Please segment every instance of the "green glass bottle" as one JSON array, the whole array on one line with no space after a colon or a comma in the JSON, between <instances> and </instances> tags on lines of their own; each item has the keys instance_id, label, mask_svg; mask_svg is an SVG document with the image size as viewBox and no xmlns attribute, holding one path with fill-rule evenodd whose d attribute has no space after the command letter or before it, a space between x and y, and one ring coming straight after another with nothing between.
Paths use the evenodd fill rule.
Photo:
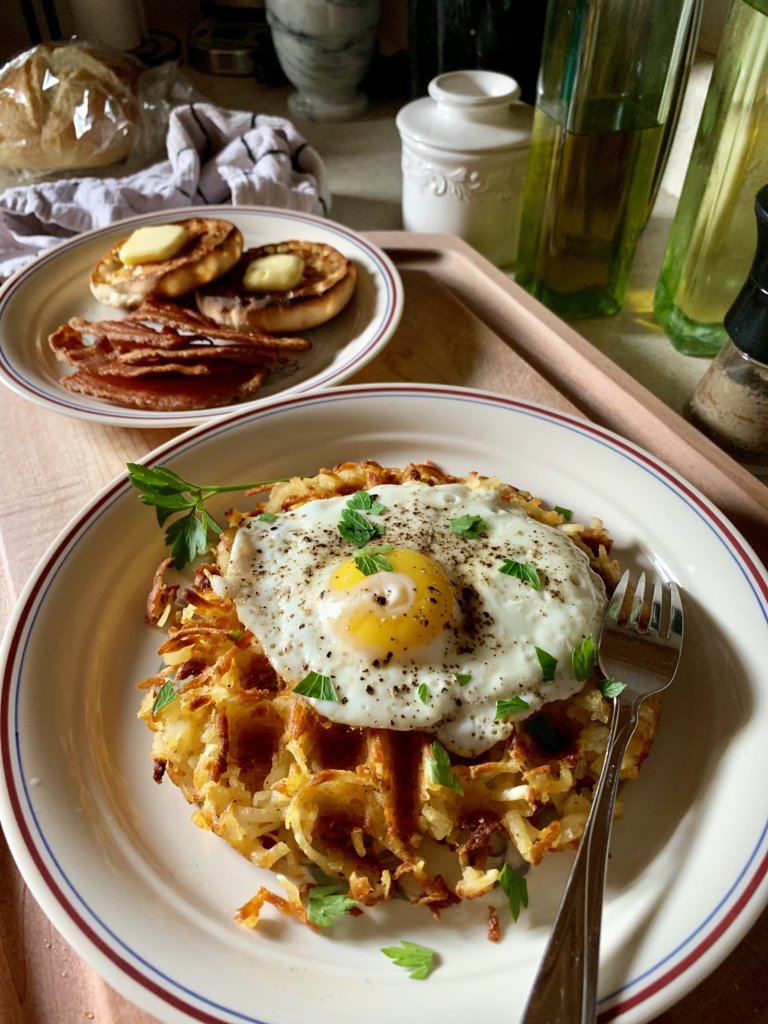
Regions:
<instances>
[{"instance_id":1,"label":"green glass bottle","mask_svg":"<svg viewBox=\"0 0 768 1024\"><path fill-rule=\"evenodd\" d=\"M555 312L567 318L614 314L623 304L628 275L654 187L667 122L691 42L690 29L700 10L698 0L560 0L548 4L531 147L524 192L515 280Z\"/></svg>"},{"instance_id":2,"label":"green glass bottle","mask_svg":"<svg viewBox=\"0 0 768 1024\"><path fill-rule=\"evenodd\" d=\"M654 299L654 313L677 350L690 355L714 356L728 340L722 320L739 291L748 272L755 245L754 198L768 175L768 0L733 0L723 33L676 213L674 218Z\"/></svg>"}]
</instances>

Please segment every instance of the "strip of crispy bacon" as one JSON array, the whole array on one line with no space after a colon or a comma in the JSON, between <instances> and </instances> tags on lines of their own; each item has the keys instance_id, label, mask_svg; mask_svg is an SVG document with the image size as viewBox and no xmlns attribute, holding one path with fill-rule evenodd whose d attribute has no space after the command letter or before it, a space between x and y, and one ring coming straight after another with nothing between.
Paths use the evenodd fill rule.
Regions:
<instances>
[{"instance_id":1,"label":"strip of crispy bacon","mask_svg":"<svg viewBox=\"0 0 768 1024\"><path fill-rule=\"evenodd\" d=\"M260 332L242 332L216 324L213 320L194 310L171 303L165 303L148 298L131 315L130 319L158 324L202 338L239 342L255 345L270 350L306 351L312 346L306 338L284 336L276 336Z\"/></svg>"},{"instance_id":2,"label":"strip of crispy bacon","mask_svg":"<svg viewBox=\"0 0 768 1024\"><path fill-rule=\"evenodd\" d=\"M112 348L126 349L134 345L146 345L149 337L153 346L163 349L181 347L189 342L189 338L173 330L155 330L142 322L135 322L129 318L117 320L89 321L74 317L68 321L68 326L81 337L92 337L97 341L108 341Z\"/></svg>"},{"instance_id":3,"label":"strip of crispy bacon","mask_svg":"<svg viewBox=\"0 0 768 1024\"><path fill-rule=\"evenodd\" d=\"M98 375L111 374L134 376L154 372L177 372L191 374L208 373L217 362L229 362L241 365L267 368L275 365L275 354L263 352L249 345L238 343L219 344L209 343L193 345L186 339L187 348L154 347L154 332L144 333L141 345L138 341L125 347L121 342L113 346L112 340L103 337L88 345L71 325L64 325L50 337L51 347L58 357L74 365L86 367Z\"/></svg>"},{"instance_id":4,"label":"strip of crispy bacon","mask_svg":"<svg viewBox=\"0 0 768 1024\"><path fill-rule=\"evenodd\" d=\"M133 378L116 375L94 373L84 366L61 380L61 385L71 391L110 401L125 407L157 411L177 411L210 408L242 401L256 394L266 378L267 373L264 369L228 364L202 376L193 376L175 373L146 375Z\"/></svg>"},{"instance_id":5,"label":"strip of crispy bacon","mask_svg":"<svg viewBox=\"0 0 768 1024\"><path fill-rule=\"evenodd\" d=\"M210 344L191 346L166 352L156 350L150 347L136 348L118 355L120 363L126 366L135 364L148 366L170 360L177 362L198 362L213 363L219 361L239 363L238 364L264 367L273 365L274 361L263 353L249 346L237 344L225 345Z\"/></svg>"},{"instance_id":6,"label":"strip of crispy bacon","mask_svg":"<svg viewBox=\"0 0 768 1024\"><path fill-rule=\"evenodd\" d=\"M66 389L127 407L163 411L208 408L241 401L254 395L267 377L270 368L288 369L296 355L310 348L309 340L239 332L216 324L207 317L181 304L148 300L126 318L90 321L74 316L49 336L49 345L59 359L77 368L76 372L60 381Z\"/></svg>"}]
</instances>

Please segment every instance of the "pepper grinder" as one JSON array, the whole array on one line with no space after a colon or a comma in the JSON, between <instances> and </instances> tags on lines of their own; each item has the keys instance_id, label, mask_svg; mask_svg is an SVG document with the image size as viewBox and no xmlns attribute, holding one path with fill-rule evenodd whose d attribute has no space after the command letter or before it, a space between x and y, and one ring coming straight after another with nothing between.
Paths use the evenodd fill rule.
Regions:
<instances>
[{"instance_id":1,"label":"pepper grinder","mask_svg":"<svg viewBox=\"0 0 768 1024\"><path fill-rule=\"evenodd\" d=\"M757 244L754 258L747 280L726 314L723 323L729 339L712 362L694 391L689 410L691 420L720 446L758 476L768 476L768 185L764 185L756 195Z\"/></svg>"}]
</instances>

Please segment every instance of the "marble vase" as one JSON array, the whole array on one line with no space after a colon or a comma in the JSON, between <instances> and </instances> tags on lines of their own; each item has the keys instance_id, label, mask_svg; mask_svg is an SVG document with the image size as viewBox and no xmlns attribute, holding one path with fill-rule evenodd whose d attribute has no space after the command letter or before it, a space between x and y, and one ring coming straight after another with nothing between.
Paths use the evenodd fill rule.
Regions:
<instances>
[{"instance_id":1,"label":"marble vase","mask_svg":"<svg viewBox=\"0 0 768 1024\"><path fill-rule=\"evenodd\" d=\"M315 121L343 121L359 116L367 107L367 98L358 88L367 71L374 51L380 8L380 0L266 0L266 15L277 57L285 75L298 91L289 97L289 109L294 116Z\"/></svg>"}]
</instances>

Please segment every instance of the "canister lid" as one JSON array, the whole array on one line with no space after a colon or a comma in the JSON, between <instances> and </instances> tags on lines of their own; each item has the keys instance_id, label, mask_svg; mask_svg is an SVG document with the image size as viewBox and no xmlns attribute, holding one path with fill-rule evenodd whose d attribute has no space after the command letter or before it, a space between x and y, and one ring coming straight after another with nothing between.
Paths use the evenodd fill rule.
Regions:
<instances>
[{"instance_id":1,"label":"canister lid","mask_svg":"<svg viewBox=\"0 0 768 1024\"><path fill-rule=\"evenodd\" d=\"M497 72L481 70L446 72L431 80L428 89L430 95L410 102L397 113L396 123L401 136L426 145L451 152L472 153L524 148L530 144L533 108L519 101L520 88L512 77Z\"/></svg>"}]
</instances>

